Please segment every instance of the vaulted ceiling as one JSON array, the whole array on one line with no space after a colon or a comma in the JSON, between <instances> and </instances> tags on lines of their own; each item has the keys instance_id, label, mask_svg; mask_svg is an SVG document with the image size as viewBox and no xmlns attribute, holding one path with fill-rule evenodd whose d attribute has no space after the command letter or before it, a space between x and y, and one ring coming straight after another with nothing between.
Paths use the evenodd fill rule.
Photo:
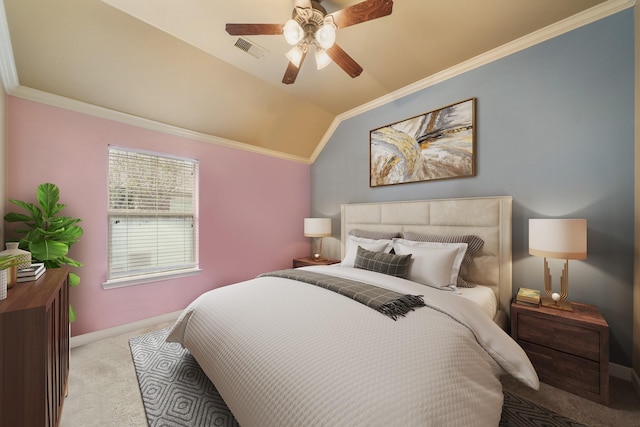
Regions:
<instances>
[{"instance_id":1,"label":"vaulted ceiling","mask_svg":"<svg viewBox=\"0 0 640 427\"><path fill-rule=\"evenodd\" d=\"M20 88L26 87L222 139L237 142L304 161L310 159L330 128L336 117L525 36L580 14L590 13L620 0L395 0L392 15L338 30L337 43L365 69L359 77L351 78L335 64L317 71L312 60L307 60L301 68L294 85L286 85L281 82L287 63L285 54L289 47L281 35L243 37L266 53L259 59L236 47L237 37L225 33L225 23L283 23L292 16L293 0L3 0ZM321 3L329 13L358 3L362 0L326 0Z\"/></svg>"}]
</instances>

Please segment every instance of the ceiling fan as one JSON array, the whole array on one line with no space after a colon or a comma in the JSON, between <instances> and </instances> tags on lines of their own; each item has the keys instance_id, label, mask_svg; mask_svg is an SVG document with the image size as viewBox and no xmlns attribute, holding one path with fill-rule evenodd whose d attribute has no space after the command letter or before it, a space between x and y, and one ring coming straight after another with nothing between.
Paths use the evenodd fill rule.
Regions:
<instances>
[{"instance_id":1,"label":"ceiling fan","mask_svg":"<svg viewBox=\"0 0 640 427\"><path fill-rule=\"evenodd\" d=\"M319 1L311 0L294 0L294 7L291 19L284 24L256 24L230 23L226 24L226 32L231 35L278 35L283 34L287 42L294 47L286 55L289 60L282 82L287 85L295 82L300 68L307 54L313 45L315 52L315 57L318 70L323 68L333 61L354 79L361 74L363 68L335 43L336 30L392 14L393 0L367 0L329 14Z\"/></svg>"}]
</instances>

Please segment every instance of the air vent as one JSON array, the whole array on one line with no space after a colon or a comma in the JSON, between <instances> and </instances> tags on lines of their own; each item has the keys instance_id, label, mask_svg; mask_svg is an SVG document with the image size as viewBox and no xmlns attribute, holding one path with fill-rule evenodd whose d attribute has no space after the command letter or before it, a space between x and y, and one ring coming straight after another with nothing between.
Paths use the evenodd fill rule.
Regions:
<instances>
[{"instance_id":1,"label":"air vent","mask_svg":"<svg viewBox=\"0 0 640 427\"><path fill-rule=\"evenodd\" d=\"M265 49L249 40L245 38L240 37L235 43L234 45L238 48L244 51L258 59L260 59L267 55L269 52Z\"/></svg>"}]
</instances>

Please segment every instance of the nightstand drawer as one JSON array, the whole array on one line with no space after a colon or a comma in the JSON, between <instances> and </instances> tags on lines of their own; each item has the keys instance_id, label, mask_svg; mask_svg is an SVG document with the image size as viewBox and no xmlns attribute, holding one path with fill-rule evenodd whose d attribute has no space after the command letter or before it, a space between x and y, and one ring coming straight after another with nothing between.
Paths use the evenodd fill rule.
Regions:
<instances>
[{"instance_id":1,"label":"nightstand drawer","mask_svg":"<svg viewBox=\"0 0 640 427\"><path fill-rule=\"evenodd\" d=\"M578 326L574 326L560 321L551 321L547 318L539 317L533 314L529 314L521 313L518 318L518 329L517 333L518 341L526 341L548 347L573 355L577 355L595 361L600 361L600 333L596 330Z\"/></svg>"},{"instance_id":2,"label":"nightstand drawer","mask_svg":"<svg viewBox=\"0 0 640 427\"><path fill-rule=\"evenodd\" d=\"M600 384L600 365L598 362L586 359L527 342L519 341L520 346L525 350L541 380L546 383L563 388L582 395L582 390L598 395L601 395Z\"/></svg>"}]
</instances>

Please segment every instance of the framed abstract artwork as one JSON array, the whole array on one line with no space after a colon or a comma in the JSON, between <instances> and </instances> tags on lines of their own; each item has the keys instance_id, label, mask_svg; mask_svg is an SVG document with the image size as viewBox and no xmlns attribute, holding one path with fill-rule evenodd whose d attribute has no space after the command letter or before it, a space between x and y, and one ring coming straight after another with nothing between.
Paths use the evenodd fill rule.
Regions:
<instances>
[{"instance_id":1,"label":"framed abstract artwork","mask_svg":"<svg viewBox=\"0 0 640 427\"><path fill-rule=\"evenodd\" d=\"M475 175L475 97L407 119L375 129L370 131L370 187L453 178L470 177Z\"/></svg>"}]
</instances>

